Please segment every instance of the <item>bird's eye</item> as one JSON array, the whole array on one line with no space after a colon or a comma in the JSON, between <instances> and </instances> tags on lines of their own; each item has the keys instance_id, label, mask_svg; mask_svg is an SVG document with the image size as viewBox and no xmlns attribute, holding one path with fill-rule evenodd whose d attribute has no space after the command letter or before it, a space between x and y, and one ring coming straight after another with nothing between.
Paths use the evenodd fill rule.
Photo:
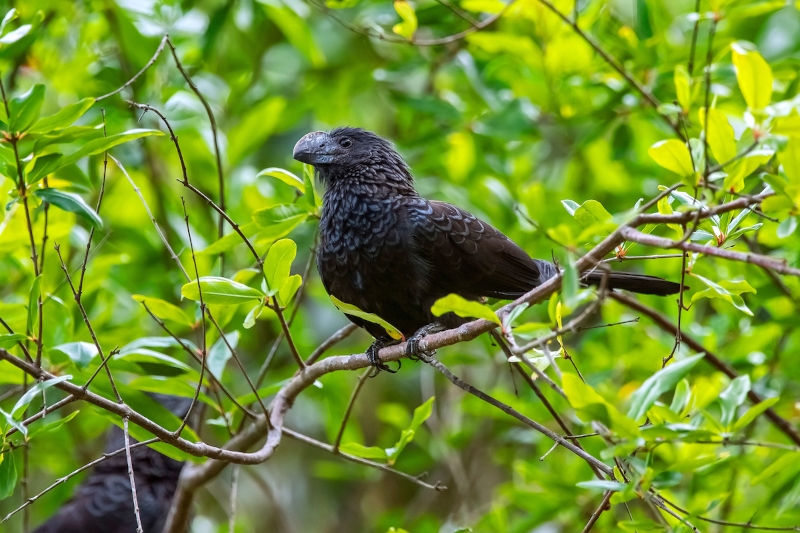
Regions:
<instances>
[{"instance_id":1,"label":"bird's eye","mask_svg":"<svg viewBox=\"0 0 800 533\"><path fill-rule=\"evenodd\" d=\"M352 141L348 138L344 138L339 141L339 143L340 145L345 148L349 148L352 144Z\"/></svg>"}]
</instances>

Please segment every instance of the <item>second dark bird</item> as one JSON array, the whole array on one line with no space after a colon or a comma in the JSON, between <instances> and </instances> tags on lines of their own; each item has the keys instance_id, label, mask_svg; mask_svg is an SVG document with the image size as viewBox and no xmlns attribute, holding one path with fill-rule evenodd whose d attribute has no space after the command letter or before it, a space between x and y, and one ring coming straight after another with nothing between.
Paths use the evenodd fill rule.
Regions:
<instances>
[{"instance_id":1,"label":"second dark bird","mask_svg":"<svg viewBox=\"0 0 800 533\"><path fill-rule=\"evenodd\" d=\"M437 318L431 314L431 305L452 292L472 301L484 298L516 299L557 274L555 266L549 262L532 258L516 244L495 228L455 205L425 199L417 193L409 167L388 141L371 132L359 128L343 127L327 132L312 132L299 140L292 153L295 159L314 166L319 178L327 187L320 224L320 241L317 253L317 266L326 291L342 301L379 316L400 330L407 340L407 356L419 357L418 341L431 331L458 326L468 320L450 313ZM681 285L655 277L614 271L608 278L608 287L663 296L679 292ZM367 352L370 362L380 369L390 370L377 356L380 348L393 342L380 325L349 315L349 319L372 334L376 340ZM583 282L598 285L603 275L599 272L592 272L583 278Z\"/></svg>"}]
</instances>

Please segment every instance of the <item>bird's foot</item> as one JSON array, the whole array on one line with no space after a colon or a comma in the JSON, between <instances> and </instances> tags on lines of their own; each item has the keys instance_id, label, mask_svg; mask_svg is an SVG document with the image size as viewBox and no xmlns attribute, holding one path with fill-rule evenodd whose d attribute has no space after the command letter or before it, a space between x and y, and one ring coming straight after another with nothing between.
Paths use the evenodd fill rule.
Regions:
<instances>
[{"instance_id":1,"label":"bird's foot","mask_svg":"<svg viewBox=\"0 0 800 533\"><path fill-rule=\"evenodd\" d=\"M435 322L421 328L411 337L407 339L406 352L406 357L413 361L420 360L427 362L436 352L435 350L425 351L421 351L419 347L419 343L425 336L445 330L447 328L439 323Z\"/></svg>"},{"instance_id":2,"label":"bird's foot","mask_svg":"<svg viewBox=\"0 0 800 533\"><path fill-rule=\"evenodd\" d=\"M399 341L388 341L380 339L376 339L369 348L365 351L369 362L375 367L376 372L369 377L376 377L382 370L391 373L396 373L400 368L401 364L398 360L398 370L393 370L384 363L383 363L378 354L382 348L399 343Z\"/></svg>"}]
</instances>

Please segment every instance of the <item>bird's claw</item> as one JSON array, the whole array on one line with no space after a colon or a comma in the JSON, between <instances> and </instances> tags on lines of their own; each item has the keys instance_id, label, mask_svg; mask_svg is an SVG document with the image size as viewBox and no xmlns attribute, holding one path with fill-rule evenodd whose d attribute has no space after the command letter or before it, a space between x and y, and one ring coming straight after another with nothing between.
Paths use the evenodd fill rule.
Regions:
<instances>
[{"instance_id":1,"label":"bird's claw","mask_svg":"<svg viewBox=\"0 0 800 533\"><path fill-rule=\"evenodd\" d=\"M419 346L421 340L426 336L430 334L442 331L447 328L438 323L433 323L419 329L413 336L407 339L406 350L406 357L414 361L421 360L427 363L436 352L435 350L422 351Z\"/></svg>"},{"instance_id":2,"label":"bird's claw","mask_svg":"<svg viewBox=\"0 0 800 533\"><path fill-rule=\"evenodd\" d=\"M366 351L367 358L371 365L375 366L376 372L369 377L375 377L382 371L386 371L390 373L394 373L398 372L401 366L401 362L398 360L398 369L394 370L385 364L380 358L378 354L381 349L391 344L377 338Z\"/></svg>"}]
</instances>

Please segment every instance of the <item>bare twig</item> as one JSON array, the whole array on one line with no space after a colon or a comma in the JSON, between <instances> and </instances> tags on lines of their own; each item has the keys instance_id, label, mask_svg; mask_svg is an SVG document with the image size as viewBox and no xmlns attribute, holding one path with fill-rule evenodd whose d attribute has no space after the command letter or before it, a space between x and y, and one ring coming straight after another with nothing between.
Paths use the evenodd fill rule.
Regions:
<instances>
[{"instance_id":1,"label":"bare twig","mask_svg":"<svg viewBox=\"0 0 800 533\"><path fill-rule=\"evenodd\" d=\"M316 362L322 354L336 344L346 338L359 328L355 324L350 323L338 330L316 348L306 360L304 365L310 365Z\"/></svg>"},{"instance_id":2,"label":"bare twig","mask_svg":"<svg viewBox=\"0 0 800 533\"><path fill-rule=\"evenodd\" d=\"M610 499L614 492L612 491L607 491L602 499L600 504L596 510L595 510L590 519L582 531L582 533L588 533L593 527L599 518L602 513L606 510L610 509Z\"/></svg>"},{"instance_id":3,"label":"bare twig","mask_svg":"<svg viewBox=\"0 0 800 533\"><path fill-rule=\"evenodd\" d=\"M137 533L144 533L141 520L135 482L135 478L130 450L130 443L128 427L128 418L123 416L123 429L128 472L130 483L134 509L137 525Z\"/></svg>"},{"instance_id":4,"label":"bare twig","mask_svg":"<svg viewBox=\"0 0 800 533\"><path fill-rule=\"evenodd\" d=\"M168 40L168 35L165 35L162 39L154 55L140 71L129 80L117 89L105 95L95 98L95 101L99 101L119 93L134 82L153 65L163 50Z\"/></svg>"}]
</instances>

